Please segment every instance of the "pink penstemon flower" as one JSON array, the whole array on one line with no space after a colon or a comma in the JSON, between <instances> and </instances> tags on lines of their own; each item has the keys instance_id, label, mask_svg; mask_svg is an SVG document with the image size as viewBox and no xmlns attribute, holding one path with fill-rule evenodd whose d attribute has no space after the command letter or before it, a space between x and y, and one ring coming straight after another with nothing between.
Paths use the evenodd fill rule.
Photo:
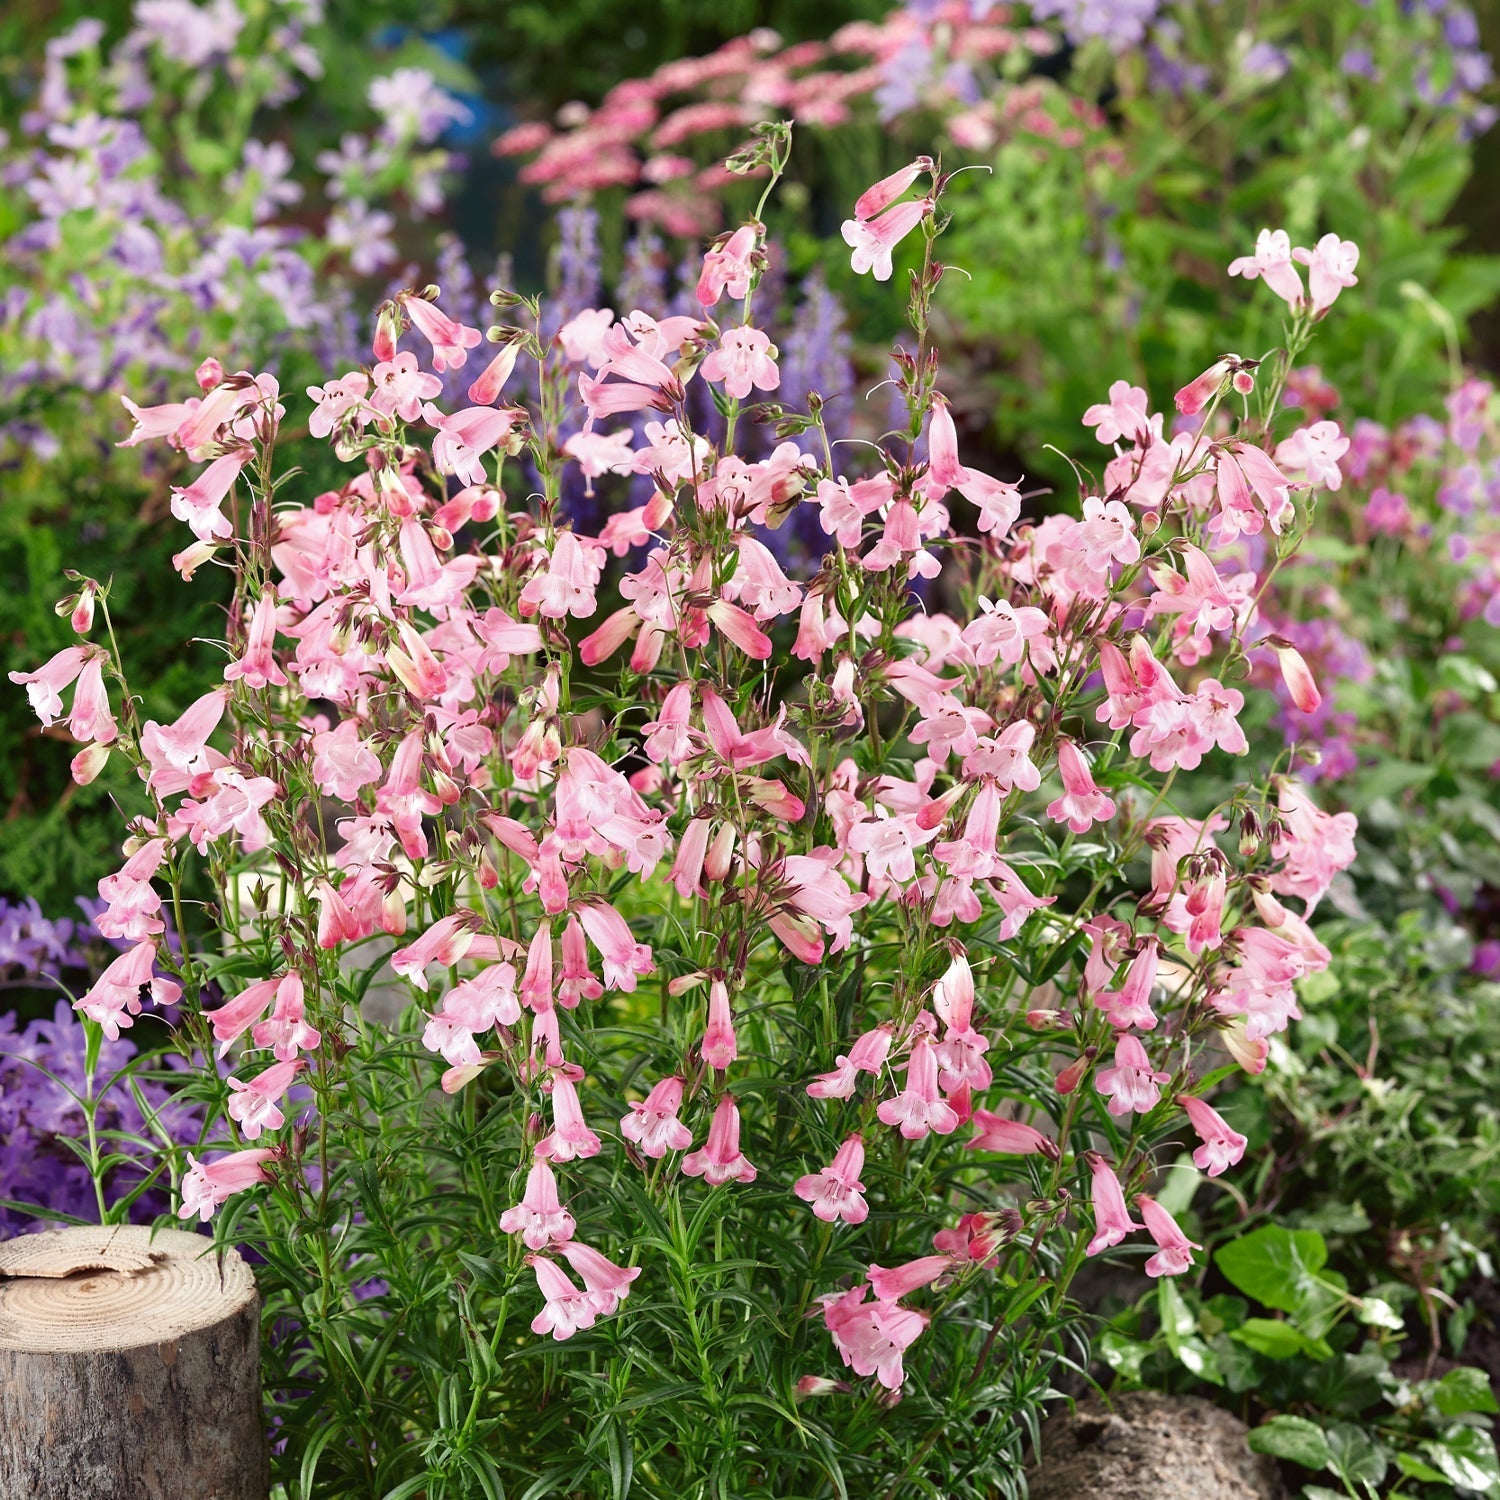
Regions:
<instances>
[{"instance_id":1,"label":"pink penstemon flower","mask_svg":"<svg viewBox=\"0 0 1500 1500\"><path fill-rule=\"evenodd\" d=\"M757 1171L740 1150L740 1117L736 1102L731 1095L724 1094L716 1106L705 1146L685 1156L680 1167L686 1176L701 1176L710 1185L719 1186L732 1181L747 1183L756 1181Z\"/></svg>"}]
</instances>

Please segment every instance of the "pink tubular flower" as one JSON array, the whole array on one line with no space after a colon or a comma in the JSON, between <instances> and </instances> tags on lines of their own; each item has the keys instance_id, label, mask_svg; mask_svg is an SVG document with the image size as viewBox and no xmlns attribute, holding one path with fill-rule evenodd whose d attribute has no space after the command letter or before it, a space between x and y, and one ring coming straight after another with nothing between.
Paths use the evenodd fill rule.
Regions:
<instances>
[{"instance_id":1,"label":"pink tubular flower","mask_svg":"<svg viewBox=\"0 0 1500 1500\"><path fill-rule=\"evenodd\" d=\"M599 1316L611 1315L628 1296L630 1286L641 1274L641 1267L623 1267L616 1265L590 1246L568 1238L558 1249L572 1268L583 1280L590 1303Z\"/></svg>"},{"instance_id":2,"label":"pink tubular flower","mask_svg":"<svg viewBox=\"0 0 1500 1500\"><path fill-rule=\"evenodd\" d=\"M727 987L721 978L710 982L707 1026L700 1045L700 1051L705 1063L717 1071L726 1070L738 1056L736 1038Z\"/></svg>"},{"instance_id":3,"label":"pink tubular flower","mask_svg":"<svg viewBox=\"0 0 1500 1500\"><path fill-rule=\"evenodd\" d=\"M468 388L467 399L475 405L491 405L499 398L502 388L513 372L520 347L518 343L511 342L503 345L483 371Z\"/></svg>"},{"instance_id":4,"label":"pink tubular flower","mask_svg":"<svg viewBox=\"0 0 1500 1500\"><path fill-rule=\"evenodd\" d=\"M281 1062L290 1062L302 1051L311 1052L321 1044L321 1034L306 1022L304 985L300 973L290 969L277 983L275 1004L271 1017L254 1025L252 1035L256 1046L272 1048L274 1056Z\"/></svg>"},{"instance_id":5,"label":"pink tubular flower","mask_svg":"<svg viewBox=\"0 0 1500 1500\"><path fill-rule=\"evenodd\" d=\"M1193 416L1202 411L1223 387L1230 368L1229 359L1220 359L1186 386L1177 391L1174 399L1178 412L1185 416Z\"/></svg>"},{"instance_id":6,"label":"pink tubular flower","mask_svg":"<svg viewBox=\"0 0 1500 1500\"><path fill-rule=\"evenodd\" d=\"M554 1077L552 1087L552 1105L554 1128L536 1147L535 1154L538 1160L559 1162L596 1156L601 1148L599 1137L587 1127L574 1084L569 1078L560 1074Z\"/></svg>"},{"instance_id":7,"label":"pink tubular flower","mask_svg":"<svg viewBox=\"0 0 1500 1500\"><path fill-rule=\"evenodd\" d=\"M391 954L391 967L400 975L425 992L427 988L426 967L435 963L446 967L458 963L470 949L476 937L472 914L465 911L442 918L412 943Z\"/></svg>"},{"instance_id":8,"label":"pink tubular flower","mask_svg":"<svg viewBox=\"0 0 1500 1500\"><path fill-rule=\"evenodd\" d=\"M1230 276L1242 276L1249 280L1260 278L1294 310L1299 310L1305 301L1301 279L1292 263L1293 255L1289 237L1285 230L1271 230L1263 228L1258 234L1254 255L1236 258L1227 268Z\"/></svg>"},{"instance_id":9,"label":"pink tubular flower","mask_svg":"<svg viewBox=\"0 0 1500 1500\"><path fill-rule=\"evenodd\" d=\"M778 351L764 332L747 326L728 329L721 335L720 346L704 359L700 370L704 379L714 383L723 383L730 396L742 400L748 397L753 387L765 391L776 390L780 384L780 373L776 363Z\"/></svg>"},{"instance_id":10,"label":"pink tubular flower","mask_svg":"<svg viewBox=\"0 0 1500 1500\"><path fill-rule=\"evenodd\" d=\"M658 1160L670 1151L686 1149L691 1143L691 1133L678 1117L684 1091L684 1080L680 1077L670 1076L661 1080L653 1087L644 1101L632 1104L630 1113L621 1119L620 1128L622 1136L638 1146L643 1155Z\"/></svg>"},{"instance_id":11,"label":"pink tubular flower","mask_svg":"<svg viewBox=\"0 0 1500 1500\"><path fill-rule=\"evenodd\" d=\"M865 1154L861 1136L855 1134L848 1137L839 1148L831 1164L817 1172L800 1177L793 1186L796 1197L811 1205L815 1216L827 1223L842 1221L852 1226L862 1223L868 1217L868 1206L863 1196L865 1189L859 1178Z\"/></svg>"},{"instance_id":12,"label":"pink tubular flower","mask_svg":"<svg viewBox=\"0 0 1500 1500\"><path fill-rule=\"evenodd\" d=\"M861 1377L874 1375L886 1390L899 1391L904 1380L903 1353L927 1327L928 1316L889 1302L866 1303L869 1287L862 1283L845 1293L822 1297L825 1325L843 1362Z\"/></svg>"},{"instance_id":13,"label":"pink tubular flower","mask_svg":"<svg viewBox=\"0 0 1500 1500\"><path fill-rule=\"evenodd\" d=\"M870 220L852 219L844 221L842 228L843 237L852 250L851 267L857 275L872 272L876 281L888 281L893 274L892 255L895 248L932 210L931 199L923 198L896 204L878 217Z\"/></svg>"},{"instance_id":14,"label":"pink tubular flower","mask_svg":"<svg viewBox=\"0 0 1500 1500\"><path fill-rule=\"evenodd\" d=\"M872 1264L868 1270L868 1284L880 1302L894 1302L913 1292L931 1284L953 1268L953 1259L947 1255L935 1255L920 1258L895 1268L885 1268Z\"/></svg>"},{"instance_id":15,"label":"pink tubular flower","mask_svg":"<svg viewBox=\"0 0 1500 1500\"><path fill-rule=\"evenodd\" d=\"M1178 1100L1203 1143L1193 1153L1194 1163L1211 1177L1216 1177L1241 1160L1247 1145L1246 1137L1234 1131L1217 1111L1200 1097L1182 1094Z\"/></svg>"},{"instance_id":16,"label":"pink tubular flower","mask_svg":"<svg viewBox=\"0 0 1500 1500\"><path fill-rule=\"evenodd\" d=\"M988 1110L975 1109L972 1119L976 1128L974 1137L968 1142L968 1149L986 1151L1007 1155L1041 1154L1055 1161L1059 1156L1058 1148L1054 1142L1032 1127L1006 1119Z\"/></svg>"},{"instance_id":17,"label":"pink tubular flower","mask_svg":"<svg viewBox=\"0 0 1500 1500\"><path fill-rule=\"evenodd\" d=\"M160 935L165 929L160 915L161 898L150 883L165 856L167 839L157 838L144 843L117 873L101 878L97 887L99 896L106 904L106 909L95 918L95 925L103 936L109 939L136 942Z\"/></svg>"},{"instance_id":18,"label":"pink tubular flower","mask_svg":"<svg viewBox=\"0 0 1500 1500\"><path fill-rule=\"evenodd\" d=\"M752 271L752 257L757 244L758 234L756 225L746 224L737 229L721 246L706 253L696 289L696 299L703 308L715 306L726 290L736 300L742 299L749 294Z\"/></svg>"},{"instance_id":19,"label":"pink tubular flower","mask_svg":"<svg viewBox=\"0 0 1500 1500\"><path fill-rule=\"evenodd\" d=\"M216 1040L220 1043L217 1055L222 1059L233 1044L261 1019L277 992L279 979L271 978L257 981L213 1011L208 1013Z\"/></svg>"},{"instance_id":20,"label":"pink tubular flower","mask_svg":"<svg viewBox=\"0 0 1500 1500\"><path fill-rule=\"evenodd\" d=\"M1125 980L1118 991L1102 991L1095 995L1095 1004L1107 1014L1113 1026L1120 1029L1135 1027L1144 1031L1154 1030L1159 1021L1150 1006L1150 998L1157 976L1159 956L1157 942L1148 938L1128 969Z\"/></svg>"},{"instance_id":21,"label":"pink tubular flower","mask_svg":"<svg viewBox=\"0 0 1500 1500\"><path fill-rule=\"evenodd\" d=\"M1153 1071L1143 1044L1134 1035L1123 1035L1116 1042L1113 1067L1100 1070L1096 1075L1096 1088L1109 1099L1108 1112L1117 1116L1134 1112L1145 1113L1154 1108L1161 1098L1159 1085L1169 1080L1169 1073Z\"/></svg>"},{"instance_id":22,"label":"pink tubular flower","mask_svg":"<svg viewBox=\"0 0 1500 1500\"><path fill-rule=\"evenodd\" d=\"M1184 1274L1192 1268L1192 1250L1203 1248L1186 1237L1171 1214L1148 1195L1139 1194L1136 1201L1147 1229L1158 1247L1158 1252L1147 1261L1144 1268L1150 1277Z\"/></svg>"},{"instance_id":23,"label":"pink tubular flower","mask_svg":"<svg viewBox=\"0 0 1500 1500\"><path fill-rule=\"evenodd\" d=\"M1089 1152L1086 1156L1092 1175L1092 1203L1095 1219L1096 1231L1087 1248L1086 1254L1092 1256L1120 1242L1131 1232L1144 1227L1131 1220L1121 1184L1113 1169L1097 1153Z\"/></svg>"},{"instance_id":24,"label":"pink tubular flower","mask_svg":"<svg viewBox=\"0 0 1500 1500\"><path fill-rule=\"evenodd\" d=\"M80 743L95 742L107 746L117 738L118 728L110 708L103 677L104 658L96 655L87 660L77 678L73 707L69 720L69 733Z\"/></svg>"},{"instance_id":25,"label":"pink tubular flower","mask_svg":"<svg viewBox=\"0 0 1500 1500\"><path fill-rule=\"evenodd\" d=\"M227 690L216 689L200 697L171 725L165 727L148 720L142 731L141 748L154 773L175 771L194 773L206 768L204 760L207 739L217 727L227 704Z\"/></svg>"},{"instance_id":26,"label":"pink tubular flower","mask_svg":"<svg viewBox=\"0 0 1500 1500\"><path fill-rule=\"evenodd\" d=\"M1297 649L1286 642L1272 641L1284 683L1295 707L1303 713L1313 713L1321 706L1322 697L1312 673L1305 660Z\"/></svg>"},{"instance_id":27,"label":"pink tubular flower","mask_svg":"<svg viewBox=\"0 0 1500 1500\"><path fill-rule=\"evenodd\" d=\"M600 954L604 986L608 989L634 992L638 978L655 971L650 946L636 942L625 920L613 906L601 900L580 902L576 909L577 919Z\"/></svg>"},{"instance_id":28,"label":"pink tubular flower","mask_svg":"<svg viewBox=\"0 0 1500 1500\"><path fill-rule=\"evenodd\" d=\"M233 536L233 527L220 508L240 474L253 456L253 450L245 445L218 457L188 487L172 486L171 510L175 518L187 523L200 543Z\"/></svg>"},{"instance_id":29,"label":"pink tubular flower","mask_svg":"<svg viewBox=\"0 0 1500 1500\"><path fill-rule=\"evenodd\" d=\"M252 613L243 656L224 668L225 681L243 680L252 689L262 689L269 685L287 686L287 678L275 659L274 652L277 603L274 591L269 589L257 602Z\"/></svg>"},{"instance_id":30,"label":"pink tubular flower","mask_svg":"<svg viewBox=\"0 0 1500 1500\"><path fill-rule=\"evenodd\" d=\"M740 1118L736 1102L731 1095L724 1094L716 1107L705 1146L685 1157L681 1165L682 1172L687 1176L701 1177L713 1187L732 1181L750 1183L756 1179L757 1170L740 1151Z\"/></svg>"},{"instance_id":31,"label":"pink tubular flower","mask_svg":"<svg viewBox=\"0 0 1500 1500\"><path fill-rule=\"evenodd\" d=\"M573 1217L561 1204L554 1175L547 1161L537 1160L529 1170L524 1194L520 1203L506 1210L500 1217L499 1226L503 1233L520 1233L524 1244L534 1252L572 1240L576 1225Z\"/></svg>"},{"instance_id":32,"label":"pink tubular flower","mask_svg":"<svg viewBox=\"0 0 1500 1500\"><path fill-rule=\"evenodd\" d=\"M912 1047L908 1063L905 1087L896 1095L882 1102L877 1109L877 1116L884 1124L899 1128L903 1137L910 1140L922 1139L931 1131L941 1135L951 1134L960 1123L957 1113L940 1095L938 1087L938 1063L933 1044L921 1038Z\"/></svg>"},{"instance_id":33,"label":"pink tubular flower","mask_svg":"<svg viewBox=\"0 0 1500 1500\"><path fill-rule=\"evenodd\" d=\"M807 1086L807 1093L814 1098L848 1098L854 1091L857 1073L863 1071L877 1076L883 1068L892 1046L894 1033L890 1025L883 1025L864 1033L857 1039L847 1056L841 1054L836 1057L837 1067L834 1072L822 1075Z\"/></svg>"},{"instance_id":34,"label":"pink tubular flower","mask_svg":"<svg viewBox=\"0 0 1500 1500\"><path fill-rule=\"evenodd\" d=\"M554 546L543 570L531 578L521 591L518 604L519 612L526 617L539 613L545 618L562 619L569 615L579 618L591 617L597 608L595 595L605 559L605 553L592 543L580 538L569 529L557 533Z\"/></svg>"},{"instance_id":35,"label":"pink tubular flower","mask_svg":"<svg viewBox=\"0 0 1500 1500\"><path fill-rule=\"evenodd\" d=\"M1359 279L1353 274L1359 258L1359 250L1356 242L1340 240L1337 234L1330 233L1323 236L1312 251L1300 246L1292 251L1292 258L1310 269L1308 275L1312 315L1320 319L1333 304L1342 289L1355 285Z\"/></svg>"},{"instance_id":36,"label":"pink tubular flower","mask_svg":"<svg viewBox=\"0 0 1500 1500\"><path fill-rule=\"evenodd\" d=\"M867 221L875 217L892 204L913 185L918 176L933 169L932 159L924 155L877 182L860 195L855 204L855 218L860 221Z\"/></svg>"},{"instance_id":37,"label":"pink tubular flower","mask_svg":"<svg viewBox=\"0 0 1500 1500\"><path fill-rule=\"evenodd\" d=\"M398 747L389 769L386 781L377 794L376 809L390 819L400 838L403 850L410 859L426 859L428 847L422 824L423 816L436 816L444 806L439 798L422 787L421 780L424 736L421 729L416 729L405 736Z\"/></svg>"},{"instance_id":38,"label":"pink tubular flower","mask_svg":"<svg viewBox=\"0 0 1500 1500\"><path fill-rule=\"evenodd\" d=\"M345 719L333 729L314 734L312 744L314 753L313 775L320 791L348 802L353 801L362 788L379 780L382 770L381 762L369 743L360 738L358 725L354 719Z\"/></svg>"},{"instance_id":39,"label":"pink tubular flower","mask_svg":"<svg viewBox=\"0 0 1500 1500\"><path fill-rule=\"evenodd\" d=\"M210 1221L216 1208L233 1195L270 1179L265 1165L279 1154L275 1149L260 1148L238 1151L218 1158L212 1162L199 1162L192 1152L188 1153L189 1170L184 1176L181 1186L181 1203L177 1217L186 1220L196 1214L202 1222Z\"/></svg>"},{"instance_id":40,"label":"pink tubular flower","mask_svg":"<svg viewBox=\"0 0 1500 1500\"><path fill-rule=\"evenodd\" d=\"M300 1059L275 1063L248 1082L232 1077L227 1080L232 1095L226 1108L230 1118L238 1122L246 1139L255 1141L265 1129L278 1130L285 1122L278 1103L303 1063Z\"/></svg>"},{"instance_id":41,"label":"pink tubular flower","mask_svg":"<svg viewBox=\"0 0 1500 1500\"><path fill-rule=\"evenodd\" d=\"M38 670L29 673L12 671L9 675L10 682L25 686L31 706L44 727L49 727L64 713L60 693L74 682L93 653L88 646L73 646L62 649Z\"/></svg>"},{"instance_id":42,"label":"pink tubular flower","mask_svg":"<svg viewBox=\"0 0 1500 1500\"><path fill-rule=\"evenodd\" d=\"M468 350L478 346L482 340L481 331L463 325L445 315L432 302L409 293L402 293L397 299L415 327L426 337L432 346L433 368L440 373L449 368L460 368L466 363Z\"/></svg>"},{"instance_id":43,"label":"pink tubular flower","mask_svg":"<svg viewBox=\"0 0 1500 1500\"><path fill-rule=\"evenodd\" d=\"M598 1314L589 1292L579 1289L556 1263L542 1256L527 1256L527 1263L532 1266L545 1302L544 1308L531 1322L532 1331L539 1335L550 1333L555 1341L564 1341L578 1331L592 1327Z\"/></svg>"},{"instance_id":44,"label":"pink tubular flower","mask_svg":"<svg viewBox=\"0 0 1500 1500\"><path fill-rule=\"evenodd\" d=\"M1148 392L1117 379L1109 388L1109 402L1088 407L1083 416L1083 425L1095 428L1097 440L1108 445L1126 438L1139 444L1148 440L1152 433Z\"/></svg>"},{"instance_id":45,"label":"pink tubular flower","mask_svg":"<svg viewBox=\"0 0 1500 1500\"><path fill-rule=\"evenodd\" d=\"M146 939L127 949L112 961L90 988L76 1003L76 1009L84 1016L98 1024L110 1040L117 1040L120 1030L133 1026L132 1017L141 1012L140 988L150 983L152 1002L160 1004L173 1003L180 995L180 987L164 976L154 976L153 968L156 951L154 942Z\"/></svg>"},{"instance_id":46,"label":"pink tubular flower","mask_svg":"<svg viewBox=\"0 0 1500 1500\"><path fill-rule=\"evenodd\" d=\"M1064 795L1048 805L1046 814L1055 821L1064 823L1078 835L1087 832L1094 822L1106 822L1115 816L1116 803L1097 787L1081 752L1070 740L1060 739L1057 746L1058 768L1064 787Z\"/></svg>"}]
</instances>

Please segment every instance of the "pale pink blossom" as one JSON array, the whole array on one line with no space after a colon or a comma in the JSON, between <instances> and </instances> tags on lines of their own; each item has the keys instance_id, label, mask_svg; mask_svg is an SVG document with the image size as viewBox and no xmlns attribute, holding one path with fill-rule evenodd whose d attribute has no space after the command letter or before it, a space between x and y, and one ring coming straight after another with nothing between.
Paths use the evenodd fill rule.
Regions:
<instances>
[{"instance_id":1,"label":"pale pink blossom","mask_svg":"<svg viewBox=\"0 0 1500 1500\"><path fill-rule=\"evenodd\" d=\"M561 1205L553 1172L547 1161L537 1160L529 1169L522 1201L502 1213L498 1224L503 1233L519 1233L528 1248L536 1252L571 1240L576 1228L574 1217Z\"/></svg>"},{"instance_id":2,"label":"pale pink blossom","mask_svg":"<svg viewBox=\"0 0 1500 1500\"><path fill-rule=\"evenodd\" d=\"M1192 1251L1202 1247L1187 1238L1170 1213L1151 1196L1140 1194L1136 1200L1146 1228L1158 1247L1158 1253L1147 1259L1144 1269L1150 1277L1186 1274L1192 1267Z\"/></svg>"},{"instance_id":3,"label":"pale pink blossom","mask_svg":"<svg viewBox=\"0 0 1500 1500\"><path fill-rule=\"evenodd\" d=\"M1312 251L1298 246L1292 253L1293 259L1309 268L1308 278L1312 315L1320 319L1333 304L1342 289L1355 285L1359 279L1353 274L1359 258L1359 248L1355 242L1340 239L1336 233L1324 234Z\"/></svg>"},{"instance_id":4,"label":"pale pink blossom","mask_svg":"<svg viewBox=\"0 0 1500 1500\"><path fill-rule=\"evenodd\" d=\"M946 1135L957 1129L960 1122L957 1112L940 1096L938 1084L938 1061L933 1045L925 1039L919 1039L912 1047L908 1062L905 1084L901 1091L878 1106L877 1115L882 1122L900 1130L901 1135L908 1140L922 1139L930 1132Z\"/></svg>"},{"instance_id":5,"label":"pale pink blossom","mask_svg":"<svg viewBox=\"0 0 1500 1500\"><path fill-rule=\"evenodd\" d=\"M265 1165L279 1155L275 1149L257 1148L244 1150L221 1156L212 1162L200 1162L191 1151L187 1156L189 1168L181 1183L181 1203L177 1217L185 1220L197 1215L201 1222L209 1222L218 1206L235 1194L271 1179Z\"/></svg>"},{"instance_id":6,"label":"pale pink blossom","mask_svg":"<svg viewBox=\"0 0 1500 1500\"><path fill-rule=\"evenodd\" d=\"M746 326L727 329L721 336L719 348L711 351L701 365L703 378L713 383L723 383L729 395L742 400L748 397L752 387L765 391L775 390L780 384L780 373L776 363L778 351L763 331Z\"/></svg>"},{"instance_id":7,"label":"pale pink blossom","mask_svg":"<svg viewBox=\"0 0 1500 1500\"><path fill-rule=\"evenodd\" d=\"M736 1102L731 1095L725 1094L720 1099L714 1113L705 1146L683 1157L681 1169L685 1175L702 1178L713 1187L732 1181L750 1183L756 1179L757 1171L740 1150L740 1118Z\"/></svg>"},{"instance_id":8,"label":"pale pink blossom","mask_svg":"<svg viewBox=\"0 0 1500 1500\"><path fill-rule=\"evenodd\" d=\"M1194 1163L1211 1177L1218 1176L1242 1159L1247 1143L1246 1137L1233 1130L1218 1112L1200 1097L1184 1094L1178 1100L1203 1143L1193 1153Z\"/></svg>"},{"instance_id":9,"label":"pale pink blossom","mask_svg":"<svg viewBox=\"0 0 1500 1500\"><path fill-rule=\"evenodd\" d=\"M1147 1113L1160 1101L1160 1085L1168 1082L1170 1076L1167 1072L1154 1071L1144 1047L1137 1037L1126 1034L1117 1040L1114 1052L1114 1066L1097 1071L1095 1082L1099 1092L1107 1097L1109 1113L1117 1116L1133 1113Z\"/></svg>"},{"instance_id":10,"label":"pale pink blossom","mask_svg":"<svg viewBox=\"0 0 1500 1500\"><path fill-rule=\"evenodd\" d=\"M876 281L888 281L893 273L892 255L895 248L931 211L932 201L925 198L897 203L878 217L869 220L853 219L844 221L842 228L843 237L852 250L851 267L857 275L872 272Z\"/></svg>"},{"instance_id":11,"label":"pale pink blossom","mask_svg":"<svg viewBox=\"0 0 1500 1500\"><path fill-rule=\"evenodd\" d=\"M623 1137L636 1144L645 1156L658 1159L675 1150L685 1150L691 1143L691 1133L678 1117L684 1093L684 1080L676 1075L661 1080L653 1087L644 1101L633 1103L629 1114L621 1119L620 1128Z\"/></svg>"},{"instance_id":12,"label":"pale pink blossom","mask_svg":"<svg viewBox=\"0 0 1500 1500\"><path fill-rule=\"evenodd\" d=\"M831 1164L817 1172L800 1177L793 1186L796 1196L810 1205L818 1218L828 1223L843 1222L855 1227L868 1217L868 1206L864 1199L865 1186L859 1179L865 1154L861 1137L854 1133L841 1144Z\"/></svg>"},{"instance_id":13,"label":"pale pink blossom","mask_svg":"<svg viewBox=\"0 0 1500 1500\"><path fill-rule=\"evenodd\" d=\"M230 1118L238 1122L246 1139L255 1141L264 1130L277 1130L283 1125L285 1119L278 1103L302 1065L300 1058L287 1061L278 1061L247 1082L231 1076L227 1081L231 1094L227 1107Z\"/></svg>"},{"instance_id":14,"label":"pale pink blossom","mask_svg":"<svg viewBox=\"0 0 1500 1500\"><path fill-rule=\"evenodd\" d=\"M1095 1220L1095 1232L1085 1252L1091 1256L1119 1243L1131 1232L1144 1226L1131 1221L1121 1184L1115 1172L1097 1153L1090 1152L1085 1154L1092 1173L1092 1204Z\"/></svg>"}]
</instances>

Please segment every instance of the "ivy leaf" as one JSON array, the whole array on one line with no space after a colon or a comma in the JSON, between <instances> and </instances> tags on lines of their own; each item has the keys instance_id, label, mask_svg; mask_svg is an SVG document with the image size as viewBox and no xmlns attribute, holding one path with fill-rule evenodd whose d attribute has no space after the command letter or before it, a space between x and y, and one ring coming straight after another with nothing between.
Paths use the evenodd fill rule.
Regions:
<instances>
[{"instance_id":1,"label":"ivy leaf","mask_svg":"<svg viewBox=\"0 0 1500 1500\"><path fill-rule=\"evenodd\" d=\"M1249 1433L1249 1445L1252 1451L1288 1460L1315 1471L1328 1467L1333 1455L1322 1428L1304 1418L1284 1414L1271 1417Z\"/></svg>"},{"instance_id":2,"label":"ivy leaf","mask_svg":"<svg viewBox=\"0 0 1500 1500\"><path fill-rule=\"evenodd\" d=\"M1322 1236L1311 1230L1288 1230L1279 1226L1265 1226L1219 1249L1214 1256L1218 1268L1236 1288L1275 1310L1293 1314L1304 1332L1311 1338L1319 1338L1335 1320L1344 1296L1330 1280L1317 1276L1327 1261L1327 1248Z\"/></svg>"},{"instance_id":3,"label":"ivy leaf","mask_svg":"<svg viewBox=\"0 0 1500 1500\"><path fill-rule=\"evenodd\" d=\"M1358 1482L1374 1487L1382 1482L1389 1466L1389 1458L1385 1449L1363 1428L1350 1423L1337 1423L1326 1430L1325 1436L1330 1450L1332 1467L1352 1487Z\"/></svg>"},{"instance_id":4,"label":"ivy leaf","mask_svg":"<svg viewBox=\"0 0 1500 1500\"><path fill-rule=\"evenodd\" d=\"M1489 1433L1474 1427L1454 1427L1439 1441L1429 1441L1421 1446L1449 1482L1464 1489L1483 1491L1500 1482L1500 1463L1497 1459L1493 1439Z\"/></svg>"}]
</instances>

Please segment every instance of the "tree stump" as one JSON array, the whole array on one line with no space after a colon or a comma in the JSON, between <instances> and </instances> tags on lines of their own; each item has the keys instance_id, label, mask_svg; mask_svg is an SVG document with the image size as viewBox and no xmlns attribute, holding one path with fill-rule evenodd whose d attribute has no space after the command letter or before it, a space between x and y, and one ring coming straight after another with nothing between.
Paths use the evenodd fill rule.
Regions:
<instances>
[{"instance_id":1,"label":"tree stump","mask_svg":"<svg viewBox=\"0 0 1500 1500\"><path fill-rule=\"evenodd\" d=\"M204 1235L122 1226L69 1229L19 1237L0 1245L0 1495L10 1500L266 1500L269 1490L268 1457L261 1411L258 1299L251 1271L233 1248L217 1253Z\"/></svg>"}]
</instances>

